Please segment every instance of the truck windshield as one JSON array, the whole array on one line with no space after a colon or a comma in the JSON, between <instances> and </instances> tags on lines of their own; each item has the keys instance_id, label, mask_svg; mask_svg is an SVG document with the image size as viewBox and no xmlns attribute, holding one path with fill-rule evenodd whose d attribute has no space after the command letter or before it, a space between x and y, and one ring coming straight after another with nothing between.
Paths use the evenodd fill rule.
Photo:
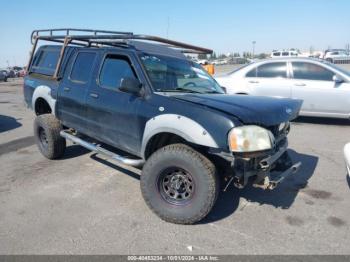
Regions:
<instances>
[{"instance_id":1,"label":"truck windshield","mask_svg":"<svg viewBox=\"0 0 350 262\"><path fill-rule=\"evenodd\" d=\"M223 94L224 92L214 79L198 64L192 61L188 60L158 55L143 54L140 58L147 72L149 78L155 92L178 92L201 93L214 93Z\"/></svg>"}]
</instances>

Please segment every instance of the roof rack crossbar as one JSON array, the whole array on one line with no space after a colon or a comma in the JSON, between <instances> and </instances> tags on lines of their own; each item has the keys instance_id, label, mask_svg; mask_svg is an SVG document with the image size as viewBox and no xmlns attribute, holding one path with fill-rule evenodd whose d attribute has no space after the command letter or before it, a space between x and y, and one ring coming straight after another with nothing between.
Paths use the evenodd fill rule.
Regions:
<instances>
[{"instance_id":1,"label":"roof rack crossbar","mask_svg":"<svg viewBox=\"0 0 350 262\"><path fill-rule=\"evenodd\" d=\"M56 29L50 29L34 30L31 35L31 42L33 46L28 64L28 69L29 69L33 60L33 56L38 42L40 40L63 43L59 58L53 78L57 80L65 49L69 45L92 46L127 46L130 42L127 40L137 40L151 42L156 42L160 43L164 46L175 49L183 53L211 54L214 52L209 49L188 44L160 37L148 35L136 35L130 32L84 29L67 28L60 28ZM57 34L58 31L61 34ZM78 34L71 34L76 33Z\"/></svg>"},{"instance_id":2,"label":"roof rack crossbar","mask_svg":"<svg viewBox=\"0 0 350 262\"><path fill-rule=\"evenodd\" d=\"M96 36L78 35L70 36L37 36L38 39L50 41L60 39L68 38L71 40L76 40L90 42L94 42L91 40L102 40L99 42L108 45L114 42L110 40L139 40L156 42L163 43L168 45L168 47L175 48L182 48L190 50L193 52L197 52L202 53L211 54L212 50L192 45L180 42L159 37L146 35L98 35ZM109 41L102 41L107 40ZM116 41L119 42L121 41Z\"/></svg>"},{"instance_id":3,"label":"roof rack crossbar","mask_svg":"<svg viewBox=\"0 0 350 262\"><path fill-rule=\"evenodd\" d=\"M196 52L210 54L213 52L212 50L188 44L155 36L145 35L136 35L131 32L110 31L104 30L81 29L67 28L61 28L59 29L52 29L34 30L31 35L31 39L33 44L35 39L39 39L48 41L57 40L61 39L63 42L65 38L69 38L71 40L76 40L88 42L93 42L90 40L137 40L157 42L169 45L173 48L180 48L187 49L192 52ZM80 35L74 35L70 32L87 33L91 33L93 34ZM66 34L55 35L54 32L66 32ZM44 35L41 33L49 33L49 35ZM111 45L110 43L106 44L107 45Z\"/></svg>"},{"instance_id":4,"label":"roof rack crossbar","mask_svg":"<svg viewBox=\"0 0 350 262\"><path fill-rule=\"evenodd\" d=\"M53 34L59 32L65 32L65 35L59 36L59 38L70 36L72 32L79 33L92 33L89 37L103 34L122 35L131 35L134 33L130 32L115 31L103 30L84 29L68 28L60 28L56 29L44 29L36 30L32 31L31 37L31 41L32 45L34 43L34 39L43 36L53 37L57 37L58 36ZM43 35L43 33L47 33L50 35Z\"/></svg>"}]
</instances>

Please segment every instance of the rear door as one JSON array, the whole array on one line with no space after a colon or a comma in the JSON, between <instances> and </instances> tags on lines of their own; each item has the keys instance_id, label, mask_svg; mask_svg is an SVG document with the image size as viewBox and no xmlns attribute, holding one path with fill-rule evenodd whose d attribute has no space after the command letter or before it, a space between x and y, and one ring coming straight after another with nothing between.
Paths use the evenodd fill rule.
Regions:
<instances>
[{"instance_id":1,"label":"rear door","mask_svg":"<svg viewBox=\"0 0 350 262\"><path fill-rule=\"evenodd\" d=\"M268 62L270 63L265 63L253 69L246 74L246 82L248 89L254 95L264 96L281 97L287 98L291 97L291 85L288 73L288 67L286 62Z\"/></svg>"},{"instance_id":2,"label":"rear door","mask_svg":"<svg viewBox=\"0 0 350 262\"><path fill-rule=\"evenodd\" d=\"M99 58L101 66L95 72L95 78L87 95L87 118L89 131L98 139L108 144L132 153L137 154L140 148L139 120L137 112L139 106L143 99L137 95L120 91L119 89L122 79L126 77L136 78L140 79L137 75L134 67L137 63L132 53L126 52L119 53L114 51L106 54Z\"/></svg>"},{"instance_id":3,"label":"rear door","mask_svg":"<svg viewBox=\"0 0 350 262\"><path fill-rule=\"evenodd\" d=\"M350 89L348 83L337 83L333 81L334 72L325 67L315 63L307 62L292 62L292 73L293 77L292 94L293 98L301 99L304 101L302 107L302 114L311 115L347 117L350 112Z\"/></svg>"},{"instance_id":4,"label":"rear door","mask_svg":"<svg viewBox=\"0 0 350 262\"><path fill-rule=\"evenodd\" d=\"M76 129L77 130L84 133L86 130L86 96L92 80L92 71L96 58L96 52L92 51L78 51L72 58L68 66L62 81L59 87L57 109L58 118L62 120L63 124Z\"/></svg>"}]
</instances>

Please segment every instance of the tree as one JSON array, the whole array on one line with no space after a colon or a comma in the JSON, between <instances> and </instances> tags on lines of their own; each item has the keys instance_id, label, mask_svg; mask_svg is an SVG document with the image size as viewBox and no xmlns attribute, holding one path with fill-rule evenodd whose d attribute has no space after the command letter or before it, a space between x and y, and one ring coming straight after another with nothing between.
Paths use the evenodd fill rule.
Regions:
<instances>
[{"instance_id":1,"label":"tree","mask_svg":"<svg viewBox=\"0 0 350 262\"><path fill-rule=\"evenodd\" d=\"M249 52L243 52L243 58L251 58L252 56L253 55Z\"/></svg>"},{"instance_id":2,"label":"tree","mask_svg":"<svg viewBox=\"0 0 350 262\"><path fill-rule=\"evenodd\" d=\"M214 52L213 52L210 57L211 60L215 60L217 57L216 53Z\"/></svg>"},{"instance_id":3,"label":"tree","mask_svg":"<svg viewBox=\"0 0 350 262\"><path fill-rule=\"evenodd\" d=\"M265 59L269 56L268 55L264 53L260 53L258 56L259 59Z\"/></svg>"},{"instance_id":4,"label":"tree","mask_svg":"<svg viewBox=\"0 0 350 262\"><path fill-rule=\"evenodd\" d=\"M220 54L218 58L220 59L224 59L228 57L224 54Z\"/></svg>"},{"instance_id":5,"label":"tree","mask_svg":"<svg viewBox=\"0 0 350 262\"><path fill-rule=\"evenodd\" d=\"M314 51L314 50L313 46L310 46L309 51L310 55L313 55Z\"/></svg>"},{"instance_id":6,"label":"tree","mask_svg":"<svg viewBox=\"0 0 350 262\"><path fill-rule=\"evenodd\" d=\"M208 59L206 54L198 54L198 59Z\"/></svg>"},{"instance_id":7,"label":"tree","mask_svg":"<svg viewBox=\"0 0 350 262\"><path fill-rule=\"evenodd\" d=\"M240 54L237 52L236 51L233 55L233 57L240 57Z\"/></svg>"}]
</instances>

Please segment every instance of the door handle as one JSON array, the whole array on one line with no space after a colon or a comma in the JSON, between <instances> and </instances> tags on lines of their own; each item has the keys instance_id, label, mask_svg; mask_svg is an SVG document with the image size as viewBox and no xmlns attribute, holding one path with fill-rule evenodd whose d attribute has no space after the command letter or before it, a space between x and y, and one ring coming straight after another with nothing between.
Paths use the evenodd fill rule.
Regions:
<instances>
[{"instance_id":1,"label":"door handle","mask_svg":"<svg viewBox=\"0 0 350 262\"><path fill-rule=\"evenodd\" d=\"M71 90L70 89L69 87L64 87L63 90L67 92Z\"/></svg>"},{"instance_id":2,"label":"door handle","mask_svg":"<svg viewBox=\"0 0 350 262\"><path fill-rule=\"evenodd\" d=\"M94 93L90 93L90 97L97 99L98 98L98 94Z\"/></svg>"},{"instance_id":3,"label":"door handle","mask_svg":"<svg viewBox=\"0 0 350 262\"><path fill-rule=\"evenodd\" d=\"M249 83L259 83L259 81L254 80L250 80Z\"/></svg>"},{"instance_id":4,"label":"door handle","mask_svg":"<svg viewBox=\"0 0 350 262\"><path fill-rule=\"evenodd\" d=\"M306 84L304 83L296 83L293 85L298 86L306 86Z\"/></svg>"}]
</instances>

